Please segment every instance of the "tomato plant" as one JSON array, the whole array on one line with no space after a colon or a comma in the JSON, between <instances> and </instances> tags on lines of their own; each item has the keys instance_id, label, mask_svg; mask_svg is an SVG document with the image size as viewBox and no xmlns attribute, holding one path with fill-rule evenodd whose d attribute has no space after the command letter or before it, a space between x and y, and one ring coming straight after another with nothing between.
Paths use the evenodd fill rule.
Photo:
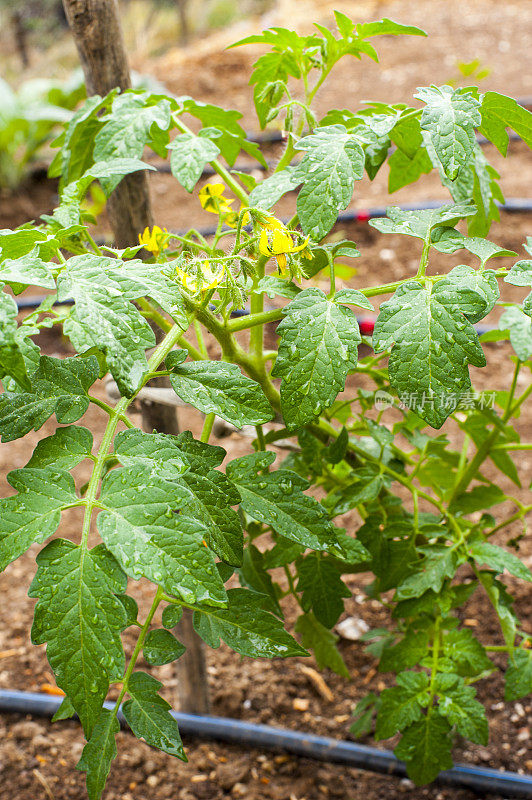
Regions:
<instances>
[{"instance_id":1,"label":"tomato plant","mask_svg":"<svg viewBox=\"0 0 532 800\"><path fill-rule=\"evenodd\" d=\"M495 266L497 258L517 256L485 238L502 198L497 175L478 146L477 130L506 154L509 126L531 146L531 114L509 97L475 88L423 87L415 95L421 107L374 102L359 109L332 110L318 120L311 102L336 62L345 55L378 59L372 40L381 35L424 35L423 31L387 20L357 25L338 12L336 34L321 26L309 37L279 27L244 40L270 46L256 63L251 78L260 125L279 118L286 132L285 149L275 168L262 182L233 168L241 150L265 165L260 148L246 139L237 113L198 101L133 90L89 99L64 130L52 171L61 175L60 206L38 223L1 234L0 281L16 294L31 285L51 292L41 306L17 325L17 305L8 291L2 292L0 431L5 442L24 436L55 414L58 430L38 444L27 465L7 477L16 494L1 500L1 567L55 533L62 514L79 507L85 513L78 541L54 538L40 551L30 595L37 599L31 639L47 646L47 657L66 697L57 718L78 714L88 740L78 767L86 771L89 797L100 798L114 756L119 704L134 735L184 760L178 729L153 677L135 669L140 653L151 665L175 661L184 649L170 632L184 608L193 610L196 632L213 648L223 641L243 656L281 658L314 652L318 664L349 677L332 631L350 594L344 576L365 571L374 577L366 592L389 610L390 629L369 634L381 670L397 673L397 685L363 701L358 731L376 710L376 738L402 734L395 751L417 783L428 782L450 765L453 734L486 744L489 724L473 685L504 666L507 701L530 692L532 669L530 637L516 617L504 572L530 582L532 575L518 555L519 535L501 546L492 539L532 509L500 488L493 475L519 487L521 477L511 452L530 449L513 426L532 388L519 392L519 376L532 367L532 294L521 305L499 299L505 284L532 287L532 261L524 257L509 269ZM201 188L197 202L217 220L216 233L207 239L195 229L179 235L157 227L141 232L139 244L120 251L94 242L81 203L93 180L109 195L126 173L153 168L141 160L146 147L169 159L174 177L191 194L209 163L220 179ZM419 248L419 269L390 284L343 288L336 285L337 260L359 256L356 244L329 235L364 172L371 178L387 163L391 192L436 169L453 202L431 210L388 209L386 218L370 222L380 233L410 236ZM127 411L143 387L166 375L178 396L206 415L201 437L142 432L133 425ZM494 393L473 392L468 367L487 364L475 325L497 305L505 307L497 331L486 338L511 339L508 389ZM237 427L256 426L250 453L219 468L227 453L209 442L215 415ZM500 619L501 639L486 642L461 620L460 609L476 591ZM78 355L60 360L40 353L38 332L59 324ZM153 604L141 621L127 584L142 577L154 583ZM91 430L76 424L92 402L108 418L102 441L94 448ZM353 307L370 311L380 295L391 295L380 307L372 339L361 335ZM435 275L430 256L460 251L473 262ZM109 371L121 396L114 407L99 399L91 387ZM294 596L300 610L294 637L283 627L283 597ZM273 207L288 192L297 198L290 222L282 222ZM137 643L126 666L121 635L126 626L138 627ZM76 487L70 470L88 458L92 471L87 485ZM278 321L278 349L264 348L264 325ZM114 710L102 708L111 683L120 687ZM327 293L312 283L317 273L331 278ZM283 461L275 445L288 439L293 449ZM349 531L334 524L344 513L353 511ZM217 343L219 358L208 357L205 335ZM515 510L508 518L496 507L509 500ZM391 423L385 415L390 404L397 408ZM265 310L264 297L281 299ZM196 344L184 335L192 325Z\"/></svg>"}]
</instances>

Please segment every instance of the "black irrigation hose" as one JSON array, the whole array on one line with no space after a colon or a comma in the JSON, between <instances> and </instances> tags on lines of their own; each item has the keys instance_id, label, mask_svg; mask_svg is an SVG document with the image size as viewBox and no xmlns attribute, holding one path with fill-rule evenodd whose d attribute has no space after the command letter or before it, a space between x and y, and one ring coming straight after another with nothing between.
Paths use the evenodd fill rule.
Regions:
<instances>
[{"instance_id":1,"label":"black irrigation hose","mask_svg":"<svg viewBox=\"0 0 532 800\"><path fill-rule=\"evenodd\" d=\"M379 206L361 209L344 212L338 215L337 223L360 222L366 222L371 219L386 217L386 206ZM508 198L503 204L496 202L497 207L502 211L508 213L532 213L532 200L527 198ZM397 207L404 211L428 210L438 208L445 204L445 200L436 200L401 205ZM218 232L214 226L210 228L197 228L198 233L205 237L213 236ZM96 240L98 245L109 244L103 237ZM172 231L178 236L185 236L189 231ZM289 221L287 217L280 220L286 225Z\"/></svg>"},{"instance_id":2,"label":"black irrigation hose","mask_svg":"<svg viewBox=\"0 0 532 800\"><path fill-rule=\"evenodd\" d=\"M33 309L38 308L43 301L48 298L45 296L30 296L30 297L18 299L17 301L18 310ZM365 336L372 336L375 323L375 318L370 316L358 317L357 318L361 334ZM474 326L479 336L499 329L494 326L490 326L478 324ZM242 309L233 309L230 314L231 318L238 318L246 316L252 312L247 308ZM71 298L67 298L59 303L59 305L73 305L75 301ZM214 306L209 307L214 310Z\"/></svg>"},{"instance_id":3,"label":"black irrigation hose","mask_svg":"<svg viewBox=\"0 0 532 800\"><path fill-rule=\"evenodd\" d=\"M340 740L222 717L198 716L176 712L172 712L183 735L212 739L250 747L280 750L302 757L343 765L395 777L405 777L407 773L404 764L388 751ZM532 798L532 776L490 769L458 765L441 773L434 782L440 785L469 789L480 794L500 794L506 797L519 798ZM11 713L19 713L50 717L57 711L62 702L62 698L36 693L0 690L0 710ZM118 719L124 725L123 715L119 712ZM114 704L106 703L104 707L112 709Z\"/></svg>"}]
</instances>

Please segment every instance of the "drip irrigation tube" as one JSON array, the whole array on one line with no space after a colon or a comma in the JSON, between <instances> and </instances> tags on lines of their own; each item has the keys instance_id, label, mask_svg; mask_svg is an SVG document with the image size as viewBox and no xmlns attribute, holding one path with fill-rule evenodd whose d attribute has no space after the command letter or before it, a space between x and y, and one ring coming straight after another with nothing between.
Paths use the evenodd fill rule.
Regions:
<instances>
[{"instance_id":1,"label":"drip irrigation tube","mask_svg":"<svg viewBox=\"0 0 532 800\"><path fill-rule=\"evenodd\" d=\"M221 717L201 716L172 712L183 735L211 739L258 748L281 750L302 757L343 765L396 777L406 777L406 766L389 751L345 741ZM532 798L532 776L492 769L458 765L441 773L435 780L436 784L468 789L481 794L497 794L513 798ZM62 703L62 698L36 693L0 690L0 711L52 717ZM120 711L117 717L123 726L126 722ZM114 704L106 703L105 707L112 709Z\"/></svg>"},{"instance_id":2,"label":"drip irrigation tube","mask_svg":"<svg viewBox=\"0 0 532 800\"><path fill-rule=\"evenodd\" d=\"M366 222L372 219L386 217L387 206L378 206L365 209L359 209L340 213L337 218L337 223L360 222ZM507 198L504 203L495 202L497 206L502 212L521 214L532 213L532 199L524 198ZM429 210L438 208L445 204L445 200L426 201L395 206L404 211L410 211ZM213 236L218 232L214 226L210 228L197 228L198 232L204 237ZM109 241L98 237L96 241L98 245L108 245ZM172 231L178 236L185 236L188 231ZM289 218L281 218L284 225L289 222Z\"/></svg>"},{"instance_id":3,"label":"drip irrigation tube","mask_svg":"<svg viewBox=\"0 0 532 800\"><path fill-rule=\"evenodd\" d=\"M46 296L32 296L25 298L21 298L16 300L19 311L27 309L33 309L38 308L43 301L48 298ZM357 317L361 334L365 336L372 336L375 324L375 318L371 317ZM475 329L479 335L500 329L494 326L476 324ZM234 309L230 315L233 319L246 316L250 314L250 310L246 308L242 309ZM59 305L73 305L74 301L71 297L59 302ZM271 311L276 307L271 306Z\"/></svg>"}]
</instances>

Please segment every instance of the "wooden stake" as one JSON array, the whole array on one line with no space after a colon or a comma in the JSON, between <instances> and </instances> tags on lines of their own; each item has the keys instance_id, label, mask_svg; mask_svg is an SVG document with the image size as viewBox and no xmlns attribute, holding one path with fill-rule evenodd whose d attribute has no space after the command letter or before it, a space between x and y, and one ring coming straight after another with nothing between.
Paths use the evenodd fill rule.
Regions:
<instances>
[{"instance_id":1,"label":"wooden stake","mask_svg":"<svg viewBox=\"0 0 532 800\"><path fill-rule=\"evenodd\" d=\"M117 0L62 0L65 12L82 63L88 95L96 94L105 95L114 88L118 87L123 90L131 88L131 82L128 63L120 21ZM147 226L153 225L147 177L145 172L141 171L125 176L107 201L107 208L117 247L121 248L138 243L138 235Z\"/></svg>"}]
</instances>

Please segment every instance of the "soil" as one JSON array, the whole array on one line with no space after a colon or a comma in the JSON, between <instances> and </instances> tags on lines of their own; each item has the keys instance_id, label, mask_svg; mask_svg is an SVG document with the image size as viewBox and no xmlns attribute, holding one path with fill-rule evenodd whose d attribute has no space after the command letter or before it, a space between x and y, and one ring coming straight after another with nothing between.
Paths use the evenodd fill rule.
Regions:
<instances>
[{"instance_id":1,"label":"soil","mask_svg":"<svg viewBox=\"0 0 532 800\"><path fill-rule=\"evenodd\" d=\"M532 40L532 6L526 1L471 0L466 7L457 0L393 1L376 3L345 2L334 5L357 19L375 19L383 16L423 27L431 33L428 40L386 39L378 42L383 71L369 62L346 61L317 102L317 109L350 106L360 98L408 101L416 85L441 83L456 75L455 63L477 57L494 72L481 86L515 96L529 92L525 69ZM118 755L104 796L106 800L210 800L244 797L248 800L350 800L404 797L408 800L474 800L472 792L435 787L416 788L408 781L243 747L186 740L189 763L185 765L140 743L128 732L118 735ZM315 666L313 659L263 661L243 659L224 646L207 652L209 684L214 714L348 739L353 705L370 690L379 691L391 683L391 675L377 673L373 658L365 653L362 643L342 641L339 645L352 677L348 682L326 670L322 673L334 699L325 701L301 666ZM0 800L81 800L85 798L84 777L74 770L82 748L82 736L76 722L56 723L15 714L0 717ZM260 50L220 50L221 46L249 32L239 30L189 48L184 55L173 51L150 65L134 63L137 68L149 69L174 92L242 110L246 127L255 129L248 80L249 66ZM27 597L37 545L0 575L0 591L10 601L0 605L0 688L45 692L55 684L42 647L31 646L29 635L34 602ZM478 683L479 699L488 706L491 734L487 748L456 741L454 757L459 762L532 773L530 741L531 700L504 705L502 675ZM336 233L356 241L363 256L349 263L357 272L346 284L359 287L395 280L416 267L419 255L416 242L401 236L383 237L367 224L338 225ZM212 221L170 176L150 176L156 221L170 229L209 225ZM52 210L57 190L55 183L42 180L24 186L15 197L0 197L0 227L12 227ZM490 147L487 154L501 174L507 197L530 196L531 154L521 143L515 143L506 162ZM506 342L485 345L488 368L471 370L475 389L508 389L510 348ZM363 575L348 579L353 595L346 603L346 616L360 617L371 627L387 626L387 615L378 603L367 599L363 589L370 579ZM26 463L37 441L54 431L52 421L23 440L2 445L0 456L3 495L11 493L4 474ZM501 223L493 226L489 238L523 255L522 243L532 231L529 215L503 215ZM463 620L472 628L482 627L482 640L500 643L498 625L478 591L463 610ZM329 2L279 4L288 24L331 18ZM363 180L357 187L353 209L389 203L384 173L372 183ZM393 203L449 198L431 175L425 180L394 195ZM516 610L526 626L532 617L532 599L528 588L509 578L508 583L516 598ZM164 682L168 699L175 704L176 682L171 665L153 669L153 674ZM220 441L231 459L247 452L248 441L234 434ZM180 427L200 434L202 416L189 409L179 409ZM434 271L473 261L462 254L436 257L430 266ZM48 332L42 346L51 355L68 354L68 343ZM526 407L516 425L526 441L532 441L532 408ZM144 610L151 602L152 589L142 580L130 588ZM81 422L101 436L103 414L93 406ZM517 457L525 488L532 479L532 455L524 453ZM80 523L74 512L64 519L59 534L76 538ZM521 542L521 556L532 567L532 543L529 537ZM520 299L524 291L505 286L505 299ZM287 627L292 626L297 610L286 603ZM503 543L519 531L513 526L499 534ZM509 491L507 480L494 471L489 476ZM348 515L340 523L353 529L359 523ZM126 651L132 651L134 635L125 634ZM448 422L441 431L454 438L453 426ZM531 376L523 372L519 389L524 389ZM501 516L513 513L510 502L501 508ZM290 196L279 212L290 214ZM530 503L526 488L516 495ZM265 24L283 24L273 17ZM105 398L103 385L96 390Z\"/></svg>"}]
</instances>

